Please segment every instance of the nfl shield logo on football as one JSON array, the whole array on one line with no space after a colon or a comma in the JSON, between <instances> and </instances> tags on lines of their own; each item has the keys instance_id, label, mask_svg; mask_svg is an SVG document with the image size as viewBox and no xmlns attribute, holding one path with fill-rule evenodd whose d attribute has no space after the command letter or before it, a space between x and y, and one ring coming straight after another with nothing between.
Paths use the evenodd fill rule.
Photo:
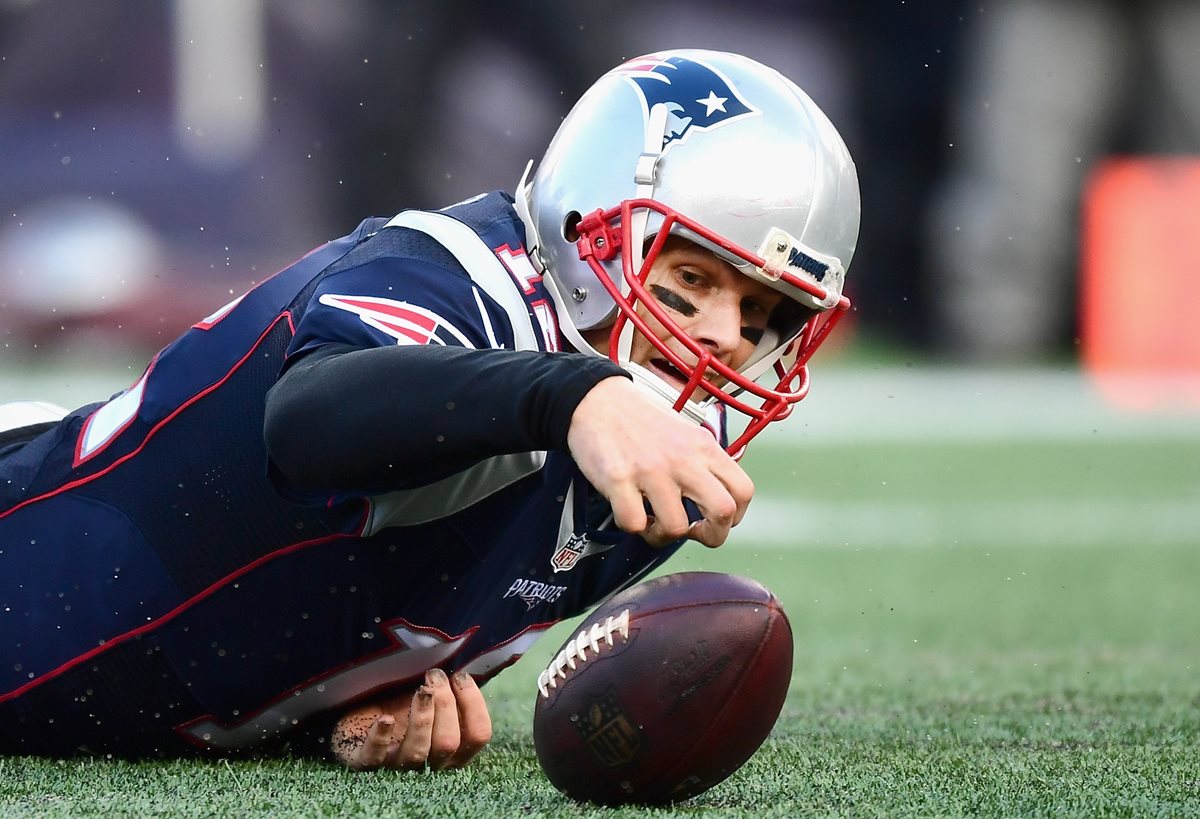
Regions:
<instances>
[{"instance_id":1,"label":"nfl shield logo on football","mask_svg":"<svg viewBox=\"0 0 1200 819\"><path fill-rule=\"evenodd\" d=\"M642 744L642 734L625 713L614 688L609 688L597 701L592 703L585 714L572 715L572 720L581 736L601 763L607 767L617 767L633 761Z\"/></svg>"}]
</instances>

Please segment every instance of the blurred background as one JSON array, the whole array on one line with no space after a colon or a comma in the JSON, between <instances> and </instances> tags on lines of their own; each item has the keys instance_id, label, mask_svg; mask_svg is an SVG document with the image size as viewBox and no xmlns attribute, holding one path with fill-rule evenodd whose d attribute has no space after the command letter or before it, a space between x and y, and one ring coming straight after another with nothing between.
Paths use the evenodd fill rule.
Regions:
<instances>
[{"instance_id":1,"label":"blurred background","mask_svg":"<svg viewBox=\"0 0 1200 819\"><path fill-rule=\"evenodd\" d=\"M858 164L863 203L861 240L847 282L856 309L835 343L818 355L816 388L806 404L809 436L848 419L851 431L940 427L945 416L1016 430L1110 422L1142 430L1192 428L1200 397L1200 161L1200 4L1187 0L1009 0L1005 2L817 0L669 0L580 4L527 0L504 3L434 0L0 0L0 399L41 398L74 405L108 396L136 378L149 355L195 321L319 243L344 234L366 216L444 205L486 189L513 189L527 159L539 157L568 107L597 76L622 61L662 47L694 46L739 51L777 68L804 88L837 124ZM821 375L893 382L893 387L822 386ZM909 405L891 399L920 383Z\"/></svg>"},{"instance_id":2,"label":"blurred background","mask_svg":"<svg viewBox=\"0 0 1200 819\"><path fill-rule=\"evenodd\" d=\"M858 163L863 196L862 235L849 286L856 308L851 349L950 362L997 364L1096 361L1111 368L1198 371L1200 344L1169 307L1200 302L1196 285L1199 173L1190 158L1200 151L1200 5L1184 0L833 2L798 0L611 2L566 7L550 0L516 0L498 14L493 3L431 0L110 0L0 0L0 341L7 364L36 362L48 356L145 356L193 321L325 239L344 234L362 218L416 206L438 207L489 188L512 189L527 159L539 157L569 104L603 71L642 52L684 45L739 51L780 69L809 92L838 125ZM1129 316L1128 291L1144 293L1137 316ZM1121 340L1129 328L1141 334L1134 350ZM1130 228L1131 214L1149 213L1146 224ZM1187 299L1163 295L1185 284Z\"/></svg>"},{"instance_id":3,"label":"blurred background","mask_svg":"<svg viewBox=\"0 0 1200 819\"><path fill-rule=\"evenodd\" d=\"M838 125L859 164L864 228L849 287L857 307L854 341L951 361L1007 363L1076 361L1090 319L1081 310L1086 259L1124 253L1137 265L1110 287L1162 291L1165 265L1196 267L1196 169L1185 160L1163 169L1157 159L1200 154L1200 5L1184 0L833 2L798 0L611 2L569 8L550 0L516 0L501 13L485 2L269 0L0 0L0 337L6 359L154 350L187 324L325 239L344 234L362 218L416 206L439 207L488 188L512 188L527 159L539 156L571 102L603 71L642 52L684 45L739 51L780 69L809 92ZM1145 208L1185 211L1148 237L1089 237L1084 227L1089 202L1119 223ZM1145 157L1144 175L1088 197L1116 158ZM1196 366L1196 351L1181 342L1185 355L1159 363L1178 369ZM1093 312L1108 310L1104 291Z\"/></svg>"}]
</instances>

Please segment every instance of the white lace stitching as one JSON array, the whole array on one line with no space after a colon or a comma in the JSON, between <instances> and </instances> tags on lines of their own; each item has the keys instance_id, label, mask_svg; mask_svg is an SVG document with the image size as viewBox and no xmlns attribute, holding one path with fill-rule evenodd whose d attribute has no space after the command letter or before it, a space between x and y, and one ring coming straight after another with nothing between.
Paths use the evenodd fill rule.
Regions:
<instances>
[{"instance_id":1,"label":"white lace stitching","mask_svg":"<svg viewBox=\"0 0 1200 819\"><path fill-rule=\"evenodd\" d=\"M542 697L549 697L549 690L557 687L558 679L566 679L568 669L574 671L579 663L585 662L588 658L586 651L590 648L594 656L599 654L602 642L611 647L614 643L614 634L619 633L624 641L629 637L629 610L625 609L616 617L608 616L603 623L596 622L590 628L586 627L577 635L566 643L564 647L539 675L537 683Z\"/></svg>"}]
</instances>

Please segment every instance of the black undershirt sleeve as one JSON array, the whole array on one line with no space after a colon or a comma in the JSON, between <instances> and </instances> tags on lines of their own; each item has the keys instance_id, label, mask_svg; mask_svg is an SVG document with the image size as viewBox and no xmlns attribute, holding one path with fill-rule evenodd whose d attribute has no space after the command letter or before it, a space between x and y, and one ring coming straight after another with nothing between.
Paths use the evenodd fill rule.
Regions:
<instances>
[{"instance_id":1,"label":"black undershirt sleeve","mask_svg":"<svg viewBox=\"0 0 1200 819\"><path fill-rule=\"evenodd\" d=\"M274 478L298 493L380 492L426 485L498 454L565 448L572 413L587 392L602 379L627 373L608 359L577 353L554 353L434 346L401 346L361 349L345 345L327 345L292 364L268 393L264 432Z\"/></svg>"}]
</instances>

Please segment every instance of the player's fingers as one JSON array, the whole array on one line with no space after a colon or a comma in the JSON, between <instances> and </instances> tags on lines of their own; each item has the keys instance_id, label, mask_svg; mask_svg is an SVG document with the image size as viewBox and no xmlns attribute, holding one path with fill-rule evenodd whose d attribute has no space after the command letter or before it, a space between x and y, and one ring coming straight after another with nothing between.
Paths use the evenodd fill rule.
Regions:
<instances>
[{"instance_id":1,"label":"player's fingers","mask_svg":"<svg viewBox=\"0 0 1200 819\"><path fill-rule=\"evenodd\" d=\"M689 528L688 537L697 541L710 548L720 547L727 539L731 528L728 524L724 525L707 519L701 519L693 523Z\"/></svg>"},{"instance_id":2,"label":"player's fingers","mask_svg":"<svg viewBox=\"0 0 1200 819\"><path fill-rule=\"evenodd\" d=\"M457 700L460 740L458 749L448 763L447 767L460 767L466 764L490 742L492 737L492 724L486 702L480 689L472 677L463 670L453 674L452 683Z\"/></svg>"},{"instance_id":3,"label":"player's fingers","mask_svg":"<svg viewBox=\"0 0 1200 819\"><path fill-rule=\"evenodd\" d=\"M707 469L696 469L682 479L679 486L660 484L646 494L653 507L654 521L643 537L653 546L661 546L685 537L692 537L711 547L719 546L724 542L740 511L739 504L722 481ZM699 521L691 520L684 498L689 499L703 520Z\"/></svg>"},{"instance_id":4,"label":"player's fingers","mask_svg":"<svg viewBox=\"0 0 1200 819\"><path fill-rule=\"evenodd\" d=\"M379 714L373 721L368 729L363 742L349 761L349 766L354 769L363 771L377 769L383 765L392 742L393 737L394 717L389 714Z\"/></svg>"},{"instance_id":5,"label":"player's fingers","mask_svg":"<svg viewBox=\"0 0 1200 819\"><path fill-rule=\"evenodd\" d=\"M610 489L608 498L613 514L614 524L623 531L634 534L642 534L647 528L649 523L641 492L632 484L627 484L615 489Z\"/></svg>"},{"instance_id":6,"label":"player's fingers","mask_svg":"<svg viewBox=\"0 0 1200 819\"><path fill-rule=\"evenodd\" d=\"M435 667L426 673L426 685L433 693L434 711L428 760L431 769L440 770L447 766L451 757L459 748L460 740L459 714L455 694L444 671Z\"/></svg>"},{"instance_id":7,"label":"player's fingers","mask_svg":"<svg viewBox=\"0 0 1200 819\"><path fill-rule=\"evenodd\" d=\"M731 522L735 526L739 524L743 518L753 497L755 490L753 481L741 466L730 458L724 457L716 460L713 466L712 473L723 486L736 505Z\"/></svg>"},{"instance_id":8,"label":"player's fingers","mask_svg":"<svg viewBox=\"0 0 1200 819\"><path fill-rule=\"evenodd\" d=\"M640 533L644 540L652 546L662 546L685 536L689 527L688 514L683 502L680 486L674 481L656 480L647 482L643 490L650 511L646 529Z\"/></svg>"},{"instance_id":9,"label":"player's fingers","mask_svg":"<svg viewBox=\"0 0 1200 819\"><path fill-rule=\"evenodd\" d=\"M421 685L414 694L410 706L407 729L402 740L389 753L387 762L390 767L406 770L424 770L429 758L434 718L434 706L433 693L427 685Z\"/></svg>"},{"instance_id":10,"label":"player's fingers","mask_svg":"<svg viewBox=\"0 0 1200 819\"><path fill-rule=\"evenodd\" d=\"M661 524L657 519L652 517L646 529L642 534L642 538L649 545L657 549L675 542L680 538L684 537L683 534L674 534L671 529L666 526Z\"/></svg>"},{"instance_id":11,"label":"player's fingers","mask_svg":"<svg viewBox=\"0 0 1200 819\"><path fill-rule=\"evenodd\" d=\"M676 528L669 529L653 525L641 536L649 545L656 548L668 545L684 537L695 540L710 548L717 548L725 543L732 527L727 520L719 520L702 518L687 525L681 535Z\"/></svg>"},{"instance_id":12,"label":"player's fingers","mask_svg":"<svg viewBox=\"0 0 1200 819\"><path fill-rule=\"evenodd\" d=\"M687 536L700 542L709 547L717 547L723 544L743 512L743 507L724 484L711 474L706 474L688 491L701 515L701 519L689 523Z\"/></svg>"}]
</instances>

